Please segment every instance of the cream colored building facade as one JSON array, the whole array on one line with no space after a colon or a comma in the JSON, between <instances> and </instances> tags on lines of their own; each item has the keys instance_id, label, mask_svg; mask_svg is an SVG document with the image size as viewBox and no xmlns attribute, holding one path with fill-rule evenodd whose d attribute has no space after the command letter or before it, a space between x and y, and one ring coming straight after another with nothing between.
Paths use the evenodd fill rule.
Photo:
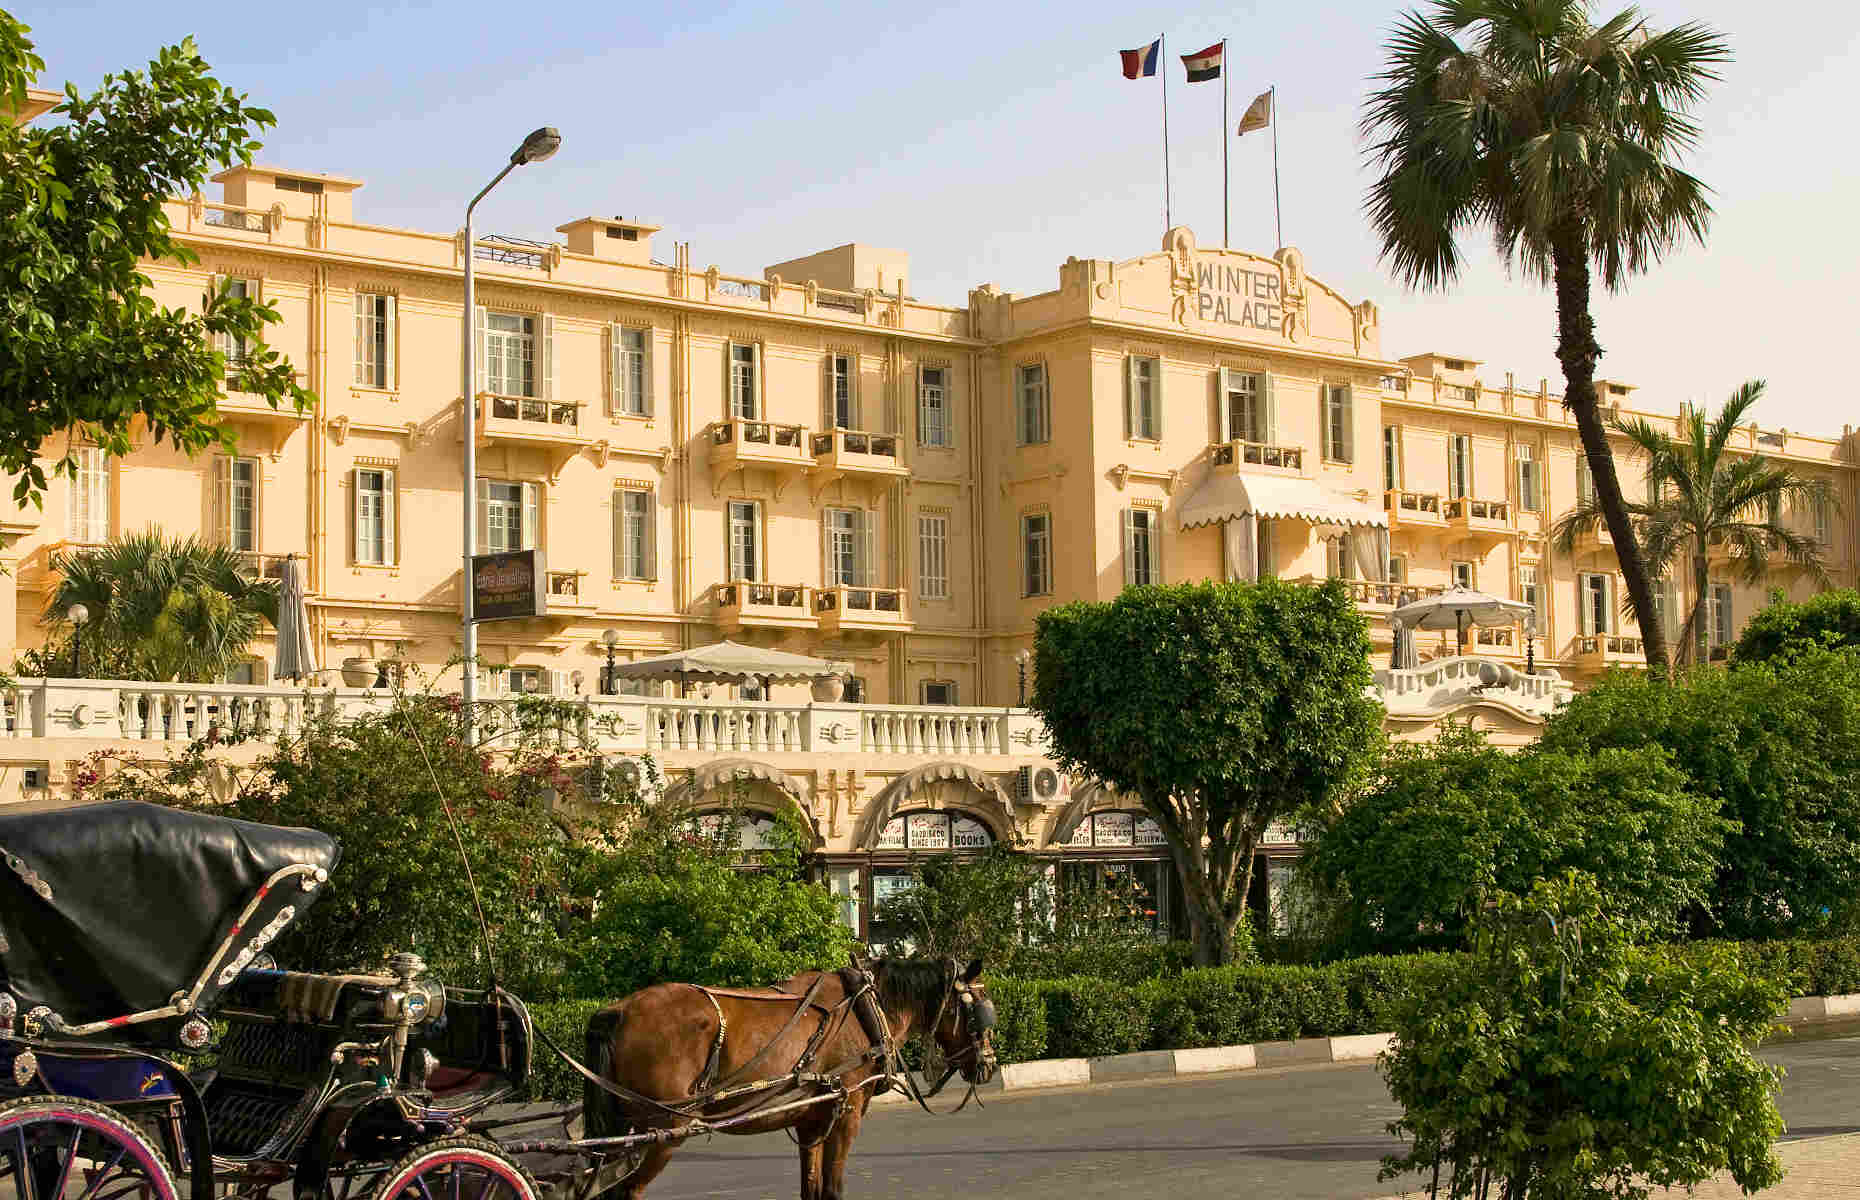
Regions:
<instances>
[{"instance_id":1,"label":"cream colored building facade","mask_svg":"<svg viewBox=\"0 0 1860 1200\"><path fill-rule=\"evenodd\" d=\"M435 670L458 652L461 502L477 505L480 550L539 548L547 561L548 616L479 627L492 690L549 690L619 718L606 748L654 755L696 797L736 779L813 824L851 911L873 901L910 852L1013 838L1085 861L1159 863L1160 840L1110 794L1045 774L1038 722L1018 709L1017 660L1042 609L1074 599L1109 599L1130 583L1274 574L1293 579L1346 575L1371 623L1380 690L1397 734L1423 737L1442 716L1473 717L1508 741L1526 740L1562 697L1609 666L1643 661L1606 536L1560 555L1546 535L1583 486L1575 428L1543 383L1525 387L1458 351L1396 357L1382 347L1378 308L1327 288L1291 247L1268 256L1198 246L1189 229L1170 230L1158 252L1124 262L1068 259L1052 291L1022 297L982 285L958 308L912 299L907 254L852 244L737 276L693 261L690 248L633 219L577 217L547 244L370 226L352 178L248 166L217 175L223 194L172 201L166 212L199 265L148 264L157 301L190 308L228 280L281 312L270 337L318 399L301 415L231 392L221 406L239 433L239 454L192 460L150 443L118 462L86 450L78 481L56 480L42 509L0 514L10 586L0 589L0 631L18 649L40 644L56 552L147 526L223 540L264 563L290 553L305 559L314 642L330 677L309 691L270 685L271 647L261 642L246 675L219 688L22 681L9 700L7 769L26 790L60 788L87 747L177 740L262 699L281 729L307 706L373 704L366 682L394 658ZM732 637L843 661L858 690L836 702L777 687L774 695L596 696L610 630L622 660ZM1455 581L1536 605L1535 675L1524 675L1525 628L1482 631L1464 658L1441 636L1423 635L1418 669L1387 670L1394 604ZM1827 436L1751 428L1741 443L1831 481L1840 506L1788 516L1825 542L1837 584L1856 583L1860 443L1851 429ZM1726 642L1765 594L1715 577L1714 642ZM477 407L479 477L461 481L461 404ZM461 329L478 339L479 378L460 395ZM460 313L465 255L476 256L478 312ZM1603 403L1635 410L1633 384L1603 381ZM1786 568L1767 583L1801 597L1814 582Z\"/></svg>"}]
</instances>

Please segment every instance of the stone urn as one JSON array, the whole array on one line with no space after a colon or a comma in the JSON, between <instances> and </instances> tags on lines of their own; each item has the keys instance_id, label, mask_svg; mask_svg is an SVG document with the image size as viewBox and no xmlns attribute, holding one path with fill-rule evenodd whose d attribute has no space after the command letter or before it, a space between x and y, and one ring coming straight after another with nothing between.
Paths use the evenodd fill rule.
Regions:
<instances>
[{"instance_id":1,"label":"stone urn","mask_svg":"<svg viewBox=\"0 0 1860 1200\"><path fill-rule=\"evenodd\" d=\"M812 684L812 697L814 701L822 703L832 703L840 701L844 694L844 681L839 675L825 675L815 679Z\"/></svg>"},{"instance_id":2,"label":"stone urn","mask_svg":"<svg viewBox=\"0 0 1860 1200\"><path fill-rule=\"evenodd\" d=\"M358 655L346 658L341 663L340 672L344 685L353 688L367 688L373 686L379 674L378 664L372 656Z\"/></svg>"}]
</instances>

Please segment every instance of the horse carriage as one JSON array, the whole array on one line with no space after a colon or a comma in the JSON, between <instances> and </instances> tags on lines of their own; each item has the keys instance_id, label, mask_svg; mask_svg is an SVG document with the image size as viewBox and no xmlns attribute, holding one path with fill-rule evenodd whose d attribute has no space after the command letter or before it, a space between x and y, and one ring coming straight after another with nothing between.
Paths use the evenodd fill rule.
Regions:
<instances>
[{"instance_id":1,"label":"horse carriage","mask_svg":"<svg viewBox=\"0 0 1860 1200\"><path fill-rule=\"evenodd\" d=\"M584 1106L508 1114L523 1094L541 1034L521 999L493 984L478 990L442 985L414 953L395 954L384 970L323 974L278 970L266 948L327 889L341 849L331 837L134 802L0 815L0 1184L18 1200L180 1200L179 1179L196 1200L260 1200L282 1185L302 1200L589 1200L609 1190L637 1196L679 1142L700 1134L791 1129L801 1146L804 1194L819 1194L823 1169L835 1178L870 1096L895 1085L922 1101L926 1093L903 1066L897 1043L914 1031L940 1046L951 1064L972 1086L992 1073L991 1010L973 964L966 977L951 965L887 962L803 975L771 989L728 990L663 983L599 1013L586 1039L590 1066L562 1054L584 1080ZM512 1138L513 1131L554 1125L561 1136ZM585 1105L587 1136L572 1136Z\"/></svg>"}]
</instances>

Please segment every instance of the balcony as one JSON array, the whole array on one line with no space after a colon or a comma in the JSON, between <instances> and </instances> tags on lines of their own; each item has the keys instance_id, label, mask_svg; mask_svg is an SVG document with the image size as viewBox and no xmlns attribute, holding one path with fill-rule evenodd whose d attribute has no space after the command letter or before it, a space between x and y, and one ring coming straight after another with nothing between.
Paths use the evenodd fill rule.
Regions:
<instances>
[{"instance_id":1,"label":"balcony","mask_svg":"<svg viewBox=\"0 0 1860 1200\"><path fill-rule=\"evenodd\" d=\"M1402 582L1346 579L1342 581L1350 592L1357 607L1371 616L1385 616L1404 603L1442 593L1445 589L1438 585L1419 585ZM1296 581L1309 586L1321 586L1329 580L1314 576L1306 576Z\"/></svg>"},{"instance_id":2,"label":"balcony","mask_svg":"<svg viewBox=\"0 0 1860 1200\"><path fill-rule=\"evenodd\" d=\"M806 431L803 426L732 418L710 424L702 433L709 446L709 470L713 496L720 494L722 481L730 475L757 469L769 471L775 478L775 498L779 497L787 483L807 472L812 465Z\"/></svg>"},{"instance_id":3,"label":"balcony","mask_svg":"<svg viewBox=\"0 0 1860 1200\"><path fill-rule=\"evenodd\" d=\"M1615 547L1611 533L1604 522L1598 521L1593 527L1576 534L1573 543L1573 550L1577 553L1597 553L1604 552L1613 553Z\"/></svg>"},{"instance_id":4,"label":"balcony","mask_svg":"<svg viewBox=\"0 0 1860 1200\"><path fill-rule=\"evenodd\" d=\"M312 415L310 408L300 410L285 400L274 407L266 398L254 393L228 389L221 394L216 404L218 413L254 430L259 435L257 448L263 451L274 462L278 460L284 444L296 430L307 425ZM229 370L236 369L240 362L236 359L228 362ZM252 444L249 439L242 438L241 447Z\"/></svg>"},{"instance_id":5,"label":"balcony","mask_svg":"<svg viewBox=\"0 0 1860 1200\"><path fill-rule=\"evenodd\" d=\"M1459 497L1445 500L1441 509L1448 528L1461 536L1488 546L1507 538L1511 534L1510 509L1508 502Z\"/></svg>"},{"instance_id":6,"label":"balcony","mask_svg":"<svg viewBox=\"0 0 1860 1200\"><path fill-rule=\"evenodd\" d=\"M593 613L596 609L595 599L585 591L586 571L552 571L545 571L545 581L548 611L550 615Z\"/></svg>"},{"instance_id":7,"label":"balcony","mask_svg":"<svg viewBox=\"0 0 1860 1200\"><path fill-rule=\"evenodd\" d=\"M811 474L813 499L817 503L827 487L842 479L859 479L884 483L909 476L909 469L900 461L898 436L840 429L813 434L809 440L814 464Z\"/></svg>"},{"instance_id":8,"label":"balcony","mask_svg":"<svg viewBox=\"0 0 1860 1200\"><path fill-rule=\"evenodd\" d=\"M264 580L281 580L290 555L255 551L238 551L241 571L253 579Z\"/></svg>"},{"instance_id":9,"label":"balcony","mask_svg":"<svg viewBox=\"0 0 1860 1200\"><path fill-rule=\"evenodd\" d=\"M1580 635L1574 640L1572 659L1574 665L1584 670L1598 671L1615 666L1645 666L1644 645L1641 637L1615 634Z\"/></svg>"},{"instance_id":10,"label":"balcony","mask_svg":"<svg viewBox=\"0 0 1860 1200\"><path fill-rule=\"evenodd\" d=\"M809 587L799 584L777 584L739 580L715 585L712 590L717 626L727 634L750 629L815 629L820 625L812 604Z\"/></svg>"},{"instance_id":11,"label":"balcony","mask_svg":"<svg viewBox=\"0 0 1860 1200\"><path fill-rule=\"evenodd\" d=\"M815 590L813 607L823 633L872 633L909 632L913 627L905 590L840 585Z\"/></svg>"},{"instance_id":12,"label":"balcony","mask_svg":"<svg viewBox=\"0 0 1860 1200\"><path fill-rule=\"evenodd\" d=\"M1395 489L1385 493L1385 506L1388 513L1392 530L1405 527L1438 529L1446 527L1444 512L1445 502L1440 494Z\"/></svg>"},{"instance_id":13,"label":"balcony","mask_svg":"<svg viewBox=\"0 0 1860 1200\"><path fill-rule=\"evenodd\" d=\"M1209 449L1210 464L1216 474L1234 474L1244 471L1264 471L1303 474L1303 448L1240 440L1212 443Z\"/></svg>"},{"instance_id":14,"label":"balcony","mask_svg":"<svg viewBox=\"0 0 1860 1200\"><path fill-rule=\"evenodd\" d=\"M1431 722L1477 704L1510 710L1514 716L1533 724L1542 722L1573 696L1571 685L1552 669L1526 674L1509 664L1486 657L1468 655L1439 659L1413 669L1379 670L1374 673L1376 695L1387 711L1389 719L1398 728L1407 723Z\"/></svg>"}]
</instances>

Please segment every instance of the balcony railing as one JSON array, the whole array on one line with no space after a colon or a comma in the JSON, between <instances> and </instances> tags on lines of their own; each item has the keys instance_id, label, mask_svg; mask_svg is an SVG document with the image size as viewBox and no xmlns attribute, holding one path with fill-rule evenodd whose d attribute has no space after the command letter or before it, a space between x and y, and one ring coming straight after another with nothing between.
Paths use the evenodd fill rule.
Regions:
<instances>
[{"instance_id":1,"label":"balcony railing","mask_svg":"<svg viewBox=\"0 0 1860 1200\"><path fill-rule=\"evenodd\" d=\"M585 608L594 606L593 596L584 596L584 585L585 571L555 571L546 571L545 582L549 608Z\"/></svg>"},{"instance_id":2,"label":"balcony railing","mask_svg":"<svg viewBox=\"0 0 1860 1200\"><path fill-rule=\"evenodd\" d=\"M269 233L271 228L270 214L262 210L220 205L208 205L203 212L202 223L208 227L258 233Z\"/></svg>"},{"instance_id":3,"label":"balcony railing","mask_svg":"<svg viewBox=\"0 0 1860 1200\"><path fill-rule=\"evenodd\" d=\"M1212 466L1232 471L1242 466L1252 466L1295 471L1303 471L1303 448L1242 440L1231 440L1213 444L1209 450Z\"/></svg>"},{"instance_id":4,"label":"balcony railing","mask_svg":"<svg viewBox=\"0 0 1860 1200\"><path fill-rule=\"evenodd\" d=\"M580 404L574 401L546 400L541 398L488 393L483 397L486 402L485 415L492 420L517 422L540 426L565 426L571 429L578 427Z\"/></svg>"},{"instance_id":5,"label":"balcony railing","mask_svg":"<svg viewBox=\"0 0 1860 1200\"><path fill-rule=\"evenodd\" d=\"M1360 607L1372 610L1392 610L1400 605L1429 596L1441 594L1446 588L1438 585L1421 585L1402 582L1346 579L1342 581L1350 592L1355 603ZM1306 576L1296 581L1311 586L1321 586L1329 581L1325 578Z\"/></svg>"},{"instance_id":6,"label":"balcony railing","mask_svg":"<svg viewBox=\"0 0 1860 1200\"><path fill-rule=\"evenodd\" d=\"M869 631L907 631L912 627L906 592L902 589L839 585L816 589L814 596L814 608L824 632L864 630Z\"/></svg>"},{"instance_id":7,"label":"balcony railing","mask_svg":"<svg viewBox=\"0 0 1860 1200\"><path fill-rule=\"evenodd\" d=\"M544 269L551 243L487 233L473 246L473 257L479 260L537 270Z\"/></svg>"},{"instance_id":8,"label":"balcony railing","mask_svg":"<svg viewBox=\"0 0 1860 1200\"><path fill-rule=\"evenodd\" d=\"M1445 527L1444 498L1438 493L1418 492L1395 488L1385 493L1385 506L1392 518L1392 524L1396 526L1413 525Z\"/></svg>"},{"instance_id":9,"label":"balcony railing","mask_svg":"<svg viewBox=\"0 0 1860 1200\"><path fill-rule=\"evenodd\" d=\"M898 455L898 439L895 435L877 434L861 431L837 429L813 435L811 439L812 453L817 459L837 452L852 455L868 455L895 461Z\"/></svg>"},{"instance_id":10,"label":"balcony railing","mask_svg":"<svg viewBox=\"0 0 1860 1200\"><path fill-rule=\"evenodd\" d=\"M1575 648L1577 656L1587 658L1602 658L1608 661L1644 658L1644 643L1642 638L1637 636L1612 634L1578 635Z\"/></svg>"},{"instance_id":11,"label":"balcony railing","mask_svg":"<svg viewBox=\"0 0 1860 1200\"><path fill-rule=\"evenodd\" d=\"M1445 517L1449 520L1468 519L1487 522L1507 522L1509 518L1509 503L1504 501L1483 500L1461 497L1446 500L1443 509Z\"/></svg>"},{"instance_id":12,"label":"balcony railing","mask_svg":"<svg viewBox=\"0 0 1860 1200\"><path fill-rule=\"evenodd\" d=\"M1510 664L1474 656L1457 656L1431 662L1415 669L1375 671L1375 687L1390 716L1398 718L1436 718L1471 704L1497 701L1532 718L1543 719L1572 696L1572 687L1551 669L1528 675Z\"/></svg>"},{"instance_id":13,"label":"balcony railing","mask_svg":"<svg viewBox=\"0 0 1860 1200\"><path fill-rule=\"evenodd\" d=\"M808 609L807 596L809 589L804 585L738 581L717 586L716 595L718 606L739 608L762 607L794 609L804 613Z\"/></svg>"},{"instance_id":14,"label":"balcony railing","mask_svg":"<svg viewBox=\"0 0 1860 1200\"><path fill-rule=\"evenodd\" d=\"M805 446L805 426L782 424L736 418L714 423L710 428L710 440L715 447L738 444L749 447L791 448L798 451Z\"/></svg>"}]
</instances>

